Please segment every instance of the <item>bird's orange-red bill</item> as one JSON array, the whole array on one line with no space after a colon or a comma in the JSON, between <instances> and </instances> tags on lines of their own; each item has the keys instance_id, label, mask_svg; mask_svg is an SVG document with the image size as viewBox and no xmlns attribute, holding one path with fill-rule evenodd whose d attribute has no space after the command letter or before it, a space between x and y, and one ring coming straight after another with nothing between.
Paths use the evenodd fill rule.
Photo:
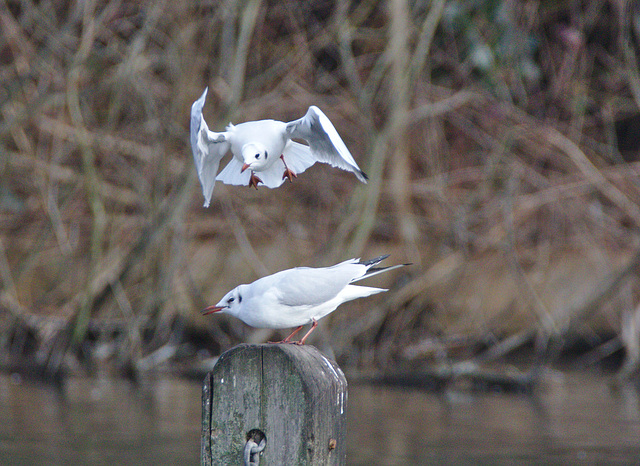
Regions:
<instances>
[{"instance_id":1,"label":"bird's orange-red bill","mask_svg":"<svg viewBox=\"0 0 640 466\"><path fill-rule=\"evenodd\" d=\"M217 312L218 312L225 308L221 306L209 306L202 310L202 315L206 315Z\"/></svg>"}]
</instances>

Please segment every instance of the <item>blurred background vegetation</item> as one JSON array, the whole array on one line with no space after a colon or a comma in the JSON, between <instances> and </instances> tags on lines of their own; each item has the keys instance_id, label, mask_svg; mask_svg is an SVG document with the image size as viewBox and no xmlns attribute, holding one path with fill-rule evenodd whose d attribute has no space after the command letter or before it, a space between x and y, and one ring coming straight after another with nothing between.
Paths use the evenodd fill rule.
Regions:
<instances>
[{"instance_id":1,"label":"blurred background vegetation","mask_svg":"<svg viewBox=\"0 0 640 466\"><path fill-rule=\"evenodd\" d=\"M626 355L618 375L636 375L640 353L640 318L638 274L640 235L640 6L627 0L427 1L230 0L193 2L94 0L80 2L3 0L0 6L0 361L6 369L26 368L51 375L108 362L130 372L213 356L241 341L259 342L282 335L251 329L231 317L201 318L200 310L237 285L291 266L326 266L348 258L392 253L387 263L413 262L413 266L370 280L391 292L345 305L321 323L312 343L331 350L342 366L365 368L423 368L439 362L490 362L526 346L536 362L545 364L576 343L586 346L578 362L588 366L612 354ZM277 190L216 185L211 207L205 210L188 142L189 107L208 85L210 90L204 113L211 129L220 131L227 123L266 118L288 121L301 117L312 103L324 110L371 181L363 186L350 174L319 164Z\"/></svg>"}]
</instances>

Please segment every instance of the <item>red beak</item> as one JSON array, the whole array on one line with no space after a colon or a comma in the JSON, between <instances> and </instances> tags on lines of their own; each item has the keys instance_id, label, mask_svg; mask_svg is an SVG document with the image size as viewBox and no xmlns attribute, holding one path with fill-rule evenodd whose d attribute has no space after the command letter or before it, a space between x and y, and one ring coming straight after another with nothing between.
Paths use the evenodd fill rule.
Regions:
<instances>
[{"instance_id":1,"label":"red beak","mask_svg":"<svg viewBox=\"0 0 640 466\"><path fill-rule=\"evenodd\" d=\"M250 168L250 165L246 163L244 163L241 169L241 172L244 172L246 169Z\"/></svg>"},{"instance_id":2,"label":"red beak","mask_svg":"<svg viewBox=\"0 0 640 466\"><path fill-rule=\"evenodd\" d=\"M202 315L206 315L221 311L222 310L225 308L222 306L209 306L202 310Z\"/></svg>"}]
</instances>

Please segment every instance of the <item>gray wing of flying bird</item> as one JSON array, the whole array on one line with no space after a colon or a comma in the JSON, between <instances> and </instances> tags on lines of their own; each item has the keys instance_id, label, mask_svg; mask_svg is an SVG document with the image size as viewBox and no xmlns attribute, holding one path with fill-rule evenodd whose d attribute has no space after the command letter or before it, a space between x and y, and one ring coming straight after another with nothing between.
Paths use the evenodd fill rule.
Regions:
<instances>
[{"instance_id":1,"label":"gray wing of flying bird","mask_svg":"<svg viewBox=\"0 0 640 466\"><path fill-rule=\"evenodd\" d=\"M306 140L310 147L312 154L317 160L353 173L361 182L366 183L368 178L366 174L360 169L346 146L333 125L326 115L317 106L311 106L303 118L289 122L286 127L286 132L290 138L300 138Z\"/></svg>"},{"instance_id":2,"label":"gray wing of flying bird","mask_svg":"<svg viewBox=\"0 0 640 466\"><path fill-rule=\"evenodd\" d=\"M209 130L202 114L202 109L206 99L208 88L206 88L200 98L194 102L191 109L190 132L190 141L194 159L205 200L204 207L208 207L210 203L220 161L229 149L228 135L226 132L216 133Z\"/></svg>"}]
</instances>

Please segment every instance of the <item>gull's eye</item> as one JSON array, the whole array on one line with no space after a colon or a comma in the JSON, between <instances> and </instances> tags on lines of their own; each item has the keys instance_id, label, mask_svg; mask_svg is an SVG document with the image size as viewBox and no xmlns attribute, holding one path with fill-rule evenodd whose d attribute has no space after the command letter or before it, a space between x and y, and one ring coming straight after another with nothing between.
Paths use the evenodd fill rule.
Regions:
<instances>
[{"instance_id":1,"label":"gull's eye","mask_svg":"<svg viewBox=\"0 0 640 466\"><path fill-rule=\"evenodd\" d=\"M228 303L230 304L230 303L234 302L235 298L233 297L232 297L228 299Z\"/></svg>"},{"instance_id":2,"label":"gull's eye","mask_svg":"<svg viewBox=\"0 0 640 466\"><path fill-rule=\"evenodd\" d=\"M259 159L260 158L260 154L258 153L256 154L255 155L255 159Z\"/></svg>"}]
</instances>

